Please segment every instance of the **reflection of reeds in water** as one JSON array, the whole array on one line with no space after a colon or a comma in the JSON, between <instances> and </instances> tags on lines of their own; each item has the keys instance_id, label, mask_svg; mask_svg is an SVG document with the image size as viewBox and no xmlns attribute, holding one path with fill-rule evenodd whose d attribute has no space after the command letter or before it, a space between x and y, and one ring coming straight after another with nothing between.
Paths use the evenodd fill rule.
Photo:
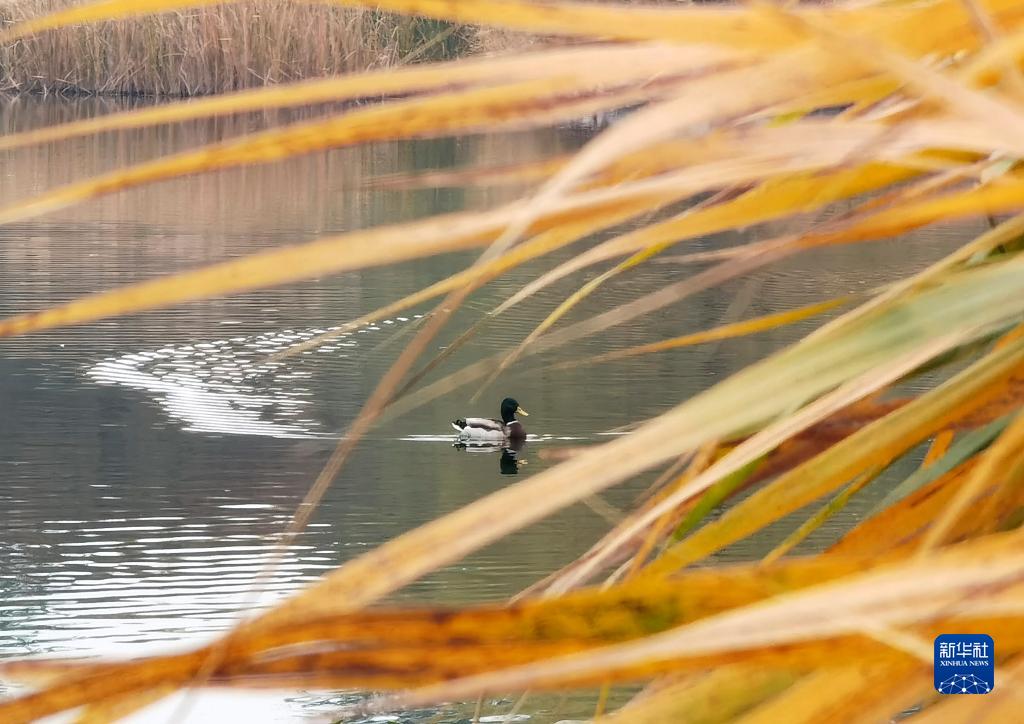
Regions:
<instances>
[{"instance_id":1,"label":"reflection of reeds in water","mask_svg":"<svg viewBox=\"0 0 1024 724\"><path fill-rule=\"evenodd\" d=\"M294 157L278 164L245 167L182 179L106 198L61 212L60 218L83 223L131 220L138 223L170 227L190 236L201 228L206 239L219 232L236 235L273 233L282 230L316 233L415 218L446 208L483 207L514 199L522 190L522 185L434 189L418 185L411 190L372 182L413 175L420 169L432 170L471 165L501 166L565 152L578 146L581 140L558 130L513 135L483 135L454 142L450 140L384 143ZM4 166L8 173L0 175L0 197L6 204L72 181L84 175L102 173L163 155L269 128L307 121L340 110L336 107L269 110L219 118L189 121L170 127L140 129L15 150L5 155ZM153 99L89 98L63 99L50 97L0 106L0 136L150 106ZM209 248L181 248L190 259L212 259ZM293 236L280 238L283 243L303 240Z\"/></svg>"},{"instance_id":2,"label":"reflection of reeds in water","mask_svg":"<svg viewBox=\"0 0 1024 724\"><path fill-rule=\"evenodd\" d=\"M73 27L0 46L0 90L175 95L207 94L394 64L444 30L438 23L388 15L368 10L273 0L185 10L142 18ZM69 5L66 0L14 0L0 4L0 23L6 25ZM431 45L427 57L442 57L457 45L457 37Z\"/></svg>"},{"instance_id":3,"label":"reflection of reeds in water","mask_svg":"<svg viewBox=\"0 0 1024 724\"><path fill-rule=\"evenodd\" d=\"M484 135L455 142L448 140L388 143L335 150L292 158L273 165L249 166L177 180L102 199L59 213L60 220L76 224L133 222L181 236L158 251L165 256L180 256L181 264L218 259L258 247L210 248L209 241L231 235L240 243L254 235L274 237L280 243L295 243L315 234L421 217L439 210L489 206L513 198L522 187L423 189L394 189L385 184L374 187L371 181L433 169L479 164L500 165L567 151L579 143L552 130L509 137ZM138 129L21 149L6 154L0 182L0 198L8 203L75 180L82 176L105 172L170 153L268 128L311 120L339 109L321 106L316 108L271 110L221 118L192 120L171 127ZM0 107L0 135L96 117L150 105L150 100L93 97L69 99L37 98ZM3 257L9 261L28 251L8 246ZM44 233L34 248L48 244Z\"/></svg>"}]
</instances>

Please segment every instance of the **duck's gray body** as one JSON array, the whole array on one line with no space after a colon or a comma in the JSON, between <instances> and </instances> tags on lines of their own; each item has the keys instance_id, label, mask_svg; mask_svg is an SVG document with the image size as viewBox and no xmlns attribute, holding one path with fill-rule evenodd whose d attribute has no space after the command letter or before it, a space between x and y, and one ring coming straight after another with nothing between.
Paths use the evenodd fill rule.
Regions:
<instances>
[{"instance_id":1,"label":"duck's gray body","mask_svg":"<svg viewBox=\"0 0 1024 724\"><path fill-rule=\"evenodd\" d=\"M525 428L516 418L516 413L526 415L526 411L519 407L518 402L511 398L505 398L501 404L501 419L470 417L457 419L451 422L453 427L459 434L459 439L469 441L501 443L508 440L525 440L526 436Z\"/></svg>"},{"instance_id":2,"label":"duck's gray body","mask_svg":"<svg viewBox=\"0 0 1024 724\"><path fill-rule=\"evenodd\" d=\"M484 441L492 441L498 443L508 439L525 438L525 432L522 425L518 420L514 420L507 424L500 420L488 418L479 418L471 417L453 421L452 426L459 434L460 439Z\"/></svg>"}]
</instances>

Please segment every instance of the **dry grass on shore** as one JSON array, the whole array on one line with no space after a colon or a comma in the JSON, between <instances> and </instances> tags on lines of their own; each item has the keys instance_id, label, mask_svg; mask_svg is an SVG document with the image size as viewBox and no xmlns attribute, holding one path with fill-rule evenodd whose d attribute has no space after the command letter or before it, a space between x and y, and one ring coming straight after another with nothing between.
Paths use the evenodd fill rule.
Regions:
<instances>
[{"instance_id":1,"label":"dry grass on shore","mask_svg":"<svg viewBox=\"0 0 1024 724\"><path fill-rule=\"evenodd\" d=\"M19 40L0 48L0 90L13 92L132 94L185 96L210 94L306 78L395 65L410 57L444 59L459 42L458 33L448 33L443 23L386 14L366 9L311 5L272 0L185 10L141 18L72 27ZM0 25L5 26L67 6L68 0L0 0Z\"/></svg>"}]
</instances>

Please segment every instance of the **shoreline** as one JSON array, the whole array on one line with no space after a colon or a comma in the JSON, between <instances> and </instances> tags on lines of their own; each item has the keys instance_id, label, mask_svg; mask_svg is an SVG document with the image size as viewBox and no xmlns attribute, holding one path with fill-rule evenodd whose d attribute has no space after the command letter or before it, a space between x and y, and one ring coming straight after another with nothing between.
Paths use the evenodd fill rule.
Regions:
<instances>
[{"instance_id":1,"label":"shoreline","mask_svg":"<svg viewBox=\"0 0 1024 724\"><path fill-rule=\"evenodd\" d=\"M151 95L140 93L105 93L79 92L57 93L37 91L10 91L0 89L0 110L22 100L33 102L53 101L70 103L91 101L100 103L107 102L113 105L121 104L145 106L167 104L189 100L194 97L180 97ZM616 109L602 113L584 116L554 125L553 127L591 133L596 132L608 127L635 110L635 106ZM396 95L369 97L339 101L328 101L315 104L309 108L323 108L334 107L338 113L374 106L400 99L407 96ZM306 107L295 106L289 110ZM277 110L288 111L289 107Z\"/></svg>"},{"instance_id":2,"label":"shoreline","mask_svg":"<svg viewBox=\"0 0 1024 724\"><path fill-rule=\"evenodd\" d=\"M0 46L0 92L8 94L34 93L39 95L184 98L204 96L423 61L443 60L468 54L479 47L476 31L471 27L365 9L277 1L245 2L77 26L45 32ZM0 30L55 9L51 0L19 0L0 4Z\"/></svg>"}]
</instances>

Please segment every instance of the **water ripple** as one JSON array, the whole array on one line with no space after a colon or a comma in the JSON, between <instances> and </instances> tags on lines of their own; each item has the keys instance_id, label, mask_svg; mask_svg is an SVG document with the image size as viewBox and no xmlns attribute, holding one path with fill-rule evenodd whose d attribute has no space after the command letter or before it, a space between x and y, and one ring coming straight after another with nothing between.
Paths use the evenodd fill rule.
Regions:
<instances>
[{"instance_id":1,"label":"water ripple","mask_svg":"<svg viewBox=\"0 0 1024 724\"><path fill-rule=\"evenodd\" d=\"M312 388L301 383L313 376L310 370L297 368L298 360L274 361L271 357L328 331L338 331L339 326L326 329L287 330L161 348L109 357L88 368L87 375L98 383L121 386L146 392L159 404L168 416L190 431L222 434L268 436L278 438L314 438L328 436L317 421L300 415L315 394ZM341 348L358 346L355 335L378 332L411 319L399 317L344 333L319 348L302 352L298 359L312 354L338 352Z\"/></svg>"}]
</instances>

